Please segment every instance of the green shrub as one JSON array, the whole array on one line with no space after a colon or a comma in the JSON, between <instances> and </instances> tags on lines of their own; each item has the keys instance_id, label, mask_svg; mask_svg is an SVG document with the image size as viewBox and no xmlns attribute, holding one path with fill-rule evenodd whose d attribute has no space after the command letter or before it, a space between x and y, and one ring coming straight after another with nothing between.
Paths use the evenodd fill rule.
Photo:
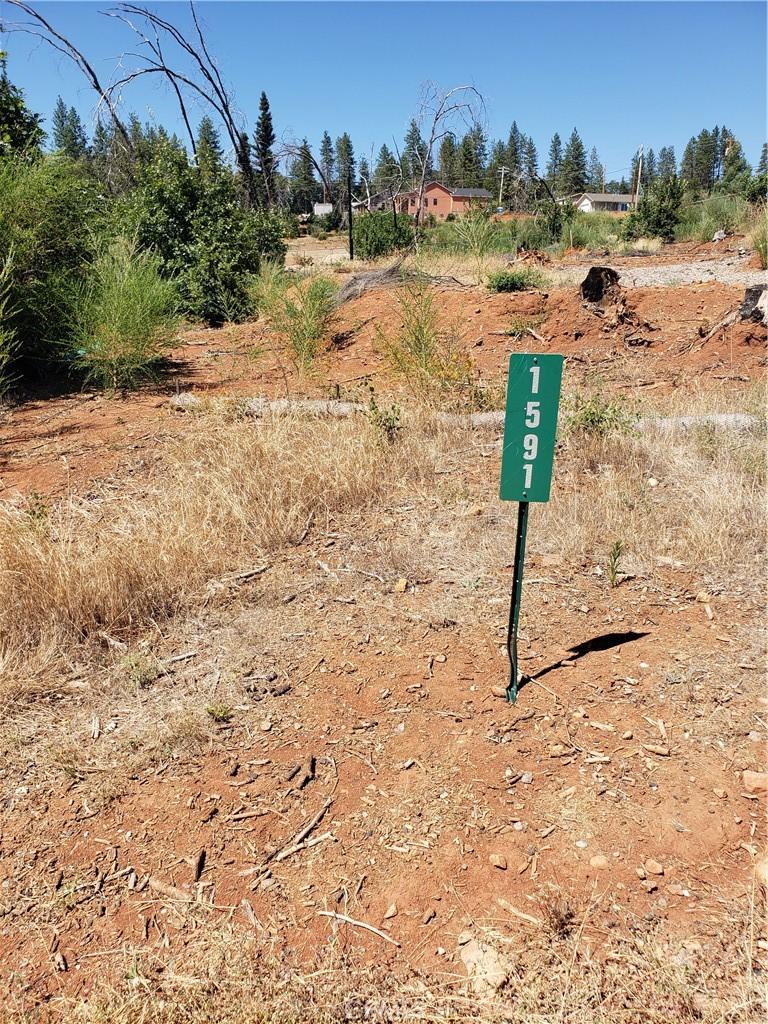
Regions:
<instances>
[{"instance_id":1,"label":"green shrub","mask_svg":"<svg viewBox=\"0 0 768 1024\"><path fill-rule=\"evenodd\" d=\"M545 281L544 276L537 270L530 268L521 268L496 271L488 276L487 283L489 290L496 292L514 292L544 287Z\"/></svg>"},{"instance_id":2,"label":"green shrub","mask_svg":"<svg viewBox=\"0 0 768 1024\"><path fill-rule=\"evenodd\" d=\"M729 233L744 230L750 218L751 208L748 202L739 196L719 195L715 194L702 201L690 204L681 210L680 220L675 229L675 238L679 240L703 242L711 241L717 231L723 230Z\"/></svg>"},{"instance_id":3,"label":"green shrub","mask_svg":"<svg viewBox=\"0 0 768 1024\"><path fill-rule=\"evenodd\" d=\"M178 294L173 282L161 277L159 258L148 252L139 250L134 239L118 238L103 248L91 265L85 281L80 288L76 303L73 344L76 363L83 369L87 377L102 386L114 389L133 387L143 378L152 375L160 359L170 346L177 323Z\"/></svg>"},{"instance_id":4,"label":"green shrub","mask_svg":"<svg viewBox=\"0 0 768 1024\"><path fill-rule=\"evenodd\" d=\"M249 281L248 290L249 305L252 313L270 315L276 307L277 303L289 285L290 279L282 263L272 260L264 260L261 264L258 274L252 275Z\"/></svg>"},{"instance_id":5,"label":"green shrub","mask_svg":"<svg viewBox=\"0 0 768 1024\"><path fill-rule=\"evenodd\" d=\"M5 257L0 267L0 397L10 388L12 380L10 370L16 346L15 332L11 324L13 311L10 303L13 284L13 252L11 251Z\"/></svg>"},{"instance_id":6,"label":"green shrub","mask_svg":"<svg viewBox=\"0 0 768 1024\"><path fill-rule=\"evenodd\" d=\"M683 183L675 177L670 177L656 180L641 196L636 209L629 214L623 223L622 234L625 239L631 240L643 237L656 236L670 241L673 237L681 217L681 206L684 194Z\"/></svg>"},{"instance_id":7,"label":"green shrub","mask_svg":"<svg viewBox=\"0 0 768 1024\"><path fill-rule=\"evenodd\" d=\"M622 221L614 216L604 213L584 213L578 210L575 216L562 226L560 240L563 247L578 248L596 248L615 245L619 239L622 225Z\"/></svg>"},{"instance_id":8,"label":"green shrub","mask_svg":"<svg viewBox=\"0 0 768 1024\"><path fill-rule=\"evenodd\" d=\"M379 336L396 371L403 375L416 393L427 393L435 389L444 391L467 385L471 378L472 367L471 360L460 350L457 331L441 329L434 299L435 292L426 281L417 278L406 283L397 293L397 304L400 322L397 335L392 339L380 331Z\"/></svg>"},{"instance_id":9,"label":"green shrub","mask_svg":"<svg viewBox=\"0 0 768 1024\"><path fill-rule=\"evenodd\" d=\"M332 280L315 276L308 281L298 281L291 284L276 297L270 311L270 317L275 328L285 334L291 346L295 363L300 370L307 370L318 353L320 343L333 318L334 312L334 299L337 286Z\"/></svg>"},{"instance_id":10,"label":"green shrub","mask_svg":"<svg viewBox=\"0 0 768 1024\"><path fill-rule=\"evenodd\" d=\"M91 254L94 234L101 230L105 200L79 165L61 157L47 157L34 161L11 157L0 160L0 264L3 268L5 307L2 326L6 339L4 347L8 353L8 336L14 336L13 356L5 360L7 373L12 371L23 377L49 375L52 365L61 369L62 348L71 335L73 289L82 278Z\"/></svg>"},{"instance_id":11,"label":"green shrub","mask_svg":"<svg viewBox=\"0 0 768 1024\"><path fill-rule=\"evenodd\" d=\"M184 313L214 325L230 320L241 320L249 314L248 287L251 274L257 273L262 259L282 260L286 251L282 238L286 223L278 213L242 209L236 178L225 168L203 176L191 165L184 151L169 144L160 147L151 162L140 170L138 186L120 202L115 217L119 232L136 237L140 245L157 253L163 275L176 280Z\"/></svg>"},{"instance_id":12,"label":"green shrub","mask_svg":"<svg viewBox=\"0 0 768 1024\"><path fill-rule=\"evenodd\" d=\"M758 254L762 269L768 269L768 224L766 218L766 209L764 206L760 212L757 226L750 236L750 242L752 246Z\"/></svg>"},{"instance_id":13,"label":"green shrub","mask_svg":"<svg viewBox=\"0 0 768 1024\"><path fill-rule=\"evenodd\" d=\"M629 433L636 421L636 416L628 406L623 396L608 398L596 390L589 393L577 391L563 401L564 423L567 432L587 435L606 436L612 432Z\"/></svg>"},{"instance_id":14,"label":"green shrub","mask_svg":"<svg viewBox=\"0 0 768 1024\"><path fill-rule=\"evenodd\" d=\"M396 227L391 211L358 213L353 219L353 242L356 257L365 260L372 260L408 247L413 241L413 229L410 220L404 215L398 215Z\"/></svg>"},{"instance_id":15,"label":"green shrub","mask_svg":"<svg viewBox=\"0 0 768 1024\"><path fill-rule=\"evenodd\" d=\"M552 232L548 220L539 217L522 219L517 222L517 233L515 250L537 250L542 251L559 241L559 235Z\"/></svg>"}]
</instances>

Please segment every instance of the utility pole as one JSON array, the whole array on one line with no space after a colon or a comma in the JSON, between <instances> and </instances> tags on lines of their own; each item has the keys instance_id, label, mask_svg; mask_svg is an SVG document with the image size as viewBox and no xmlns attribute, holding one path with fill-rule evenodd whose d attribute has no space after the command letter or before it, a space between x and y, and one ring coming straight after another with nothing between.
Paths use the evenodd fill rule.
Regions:
<instances>
[{"instance_id":1,"label":"utility pole","mask_svg":"<svg viewBox=\"0 0 768 1024\"><path fill-rule=\"evenodd\" d=\"M352 206L352 173L351 166L348 170L347 183L347 204L348 226L349 258L351 262L354 257L353 228L353 223L352 219L353 215Z\"/></svg>"},{"instance_id":2,"label":"utility pole","mask_svg":"<svg viewBox=\"0 0 768 1024\"><path fill-rule=\"evenodd\" d=\"M505 173L509 171L507 167L502 165L500 169L501 178L500 182L499 197L498 205L501 206Z\"/></svg>"},{"instance_id":3,"label":"utility pole","mask_svg":"<svg viewBox=\"0 0 768 1024\"><path fill-rule=\"evenodd\" d=\"M637 177L636 184L634 205L636 210L638 204L639 198L641 179L643 159L643 146L641 145L638 152L639 156Z\"/></svg>"}]
</instances>

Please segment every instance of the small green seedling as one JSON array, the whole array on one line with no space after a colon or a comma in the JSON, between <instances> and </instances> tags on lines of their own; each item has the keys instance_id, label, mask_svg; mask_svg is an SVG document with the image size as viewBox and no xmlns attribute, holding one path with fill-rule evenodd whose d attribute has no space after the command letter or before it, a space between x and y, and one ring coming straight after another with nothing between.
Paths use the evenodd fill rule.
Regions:
<instances>
[{"instance_id":1,"label":"small green seedling","mask_svg":"<svg viewBox=\"0 0 768 1024\"><path fill-rule=\"evenodd\" d=\"M617 587L620 581L621 569L621 557L623 553L624 547L623 541L617 539L612 546L609 553L607 565L607 574L609 583L612 588Z\"/></svg>"},{"instance_id":2,"label":"small green seedling","mask_svg":"<svg viewBox=\"0 0 768 1024\"><path fill-rule=\"evenodd\" d=\"M233 718L234 710L231 706L224 704L208 705L205 710L210 717L217 723L227 723Z\"/></svg>"}]
</instances>

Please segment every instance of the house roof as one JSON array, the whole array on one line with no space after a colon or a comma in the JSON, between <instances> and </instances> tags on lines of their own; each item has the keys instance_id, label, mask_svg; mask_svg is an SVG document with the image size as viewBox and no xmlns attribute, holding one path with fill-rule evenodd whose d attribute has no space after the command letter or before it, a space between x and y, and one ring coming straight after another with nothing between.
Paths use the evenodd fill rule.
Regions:
<instances>
[{"instance_id":1,"label":"house roof","mask_svg":"<svg viewBox=\"0 0 768 1024\"><path fill-rule=\"evenodd\" d=\"M585 192L576 194L571 197L574 200L580 200L586 198L593 202L634 203L634 195L630 194L610 193L593 193Z\"/></svg>"},{"instance_id":2,"label":"house roof","mask_svg":"<svg viewBox=\"0 0 768 1024\"><path fill-rule=\"evenodd\" d=\"M439 181L433 180L428 183L425 187L425 191L433 187L438 187L456 197L471 198L480 198L487 199L491 198L491 193L485 189L479 188L460 188L448 186Z\"/></svg>"}]
</instances>

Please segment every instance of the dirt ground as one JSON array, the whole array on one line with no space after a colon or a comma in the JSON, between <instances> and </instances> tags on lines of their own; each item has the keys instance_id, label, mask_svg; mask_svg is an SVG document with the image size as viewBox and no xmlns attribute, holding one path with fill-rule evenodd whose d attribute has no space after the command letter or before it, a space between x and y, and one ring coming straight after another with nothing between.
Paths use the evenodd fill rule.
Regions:
<instances>
[{"instance_id":1,"label":"dirt ground","mask_svg":"<svg viewBox=\"0 0 768 1024\"><path fill-rule=\"evenodd\" d=\"M765 799L745 791L742 772L765 769L766 715L760 581L701 573L695 565L664 565L609 589L599 566L569 563L533 541L526 569L521 657L529 681L515 706L491 695L507 679L504 646L512 551L502 579L476 579L470 565L434 564L405 554L416 530L424 550L451 525L423 494L361 519L358 530L310 529L301 543L217 591L194 612L158 626L150 647L108 643L99 662L71 665L38 706L14 707L0 764L0 974L9 1005L61 1018L107 977L119 984L144 952L168 964L205 928L223 920L310 960L336 936L352 959L445 977L466 976L460 950L490 928L520 944L558 917L578 920L584 942L596 957L618 936L656 937L716 995L743 967L732 960L752 908L750 971L763 969L768 934L755 906L754 863L765 847ZM274 336L260 323L183 333L173 354L173 373L163 384L129 396L80 393L30 395L0 414L0 499L19 505L73 493L152 474L188 421L167 402L177 391L206 396L362 395L370 383L382 394L395 390L383 352L397 321L393 292L371 292L343 306L312 377L297 378ZM766 330L740 321L706 336L743 299L744 283L710 280L705 283L626 288L627 319L609 322L582 303L575 286L497 296L473 287L440 289L441 322L455 332L485 381L500 380L511 351L562 352L571 385L598 380L651 404L693 384L725 389L734 408L765 376ZM180 694L202 706L227 707L183 753L159 754L127 774L118 752L137 709L160 724L183 704ZM476 523L467 539L470 549L500 527L486 507L499 470L494 451L480 443L445 468L463 486ZM648 268L680 263L679 252L641 259ZM519 317L531 318L536 336L506 334ZM330 913L372 925L390 939L333 919ZM35 754L47 733L45 767Z\"/></svg>"}]
</instances>

